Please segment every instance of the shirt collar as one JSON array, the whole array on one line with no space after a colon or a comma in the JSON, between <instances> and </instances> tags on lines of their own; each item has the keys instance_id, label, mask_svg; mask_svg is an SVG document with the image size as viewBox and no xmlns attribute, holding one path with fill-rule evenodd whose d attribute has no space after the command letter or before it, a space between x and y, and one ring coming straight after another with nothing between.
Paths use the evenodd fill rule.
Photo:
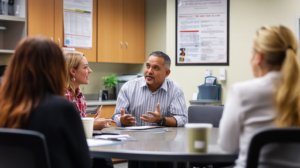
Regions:
<instances>
[{"instance_id":1,"label":"shirt collar","mask_svg":"<svg viewBox=\"0 0 300 168\"><path fill-rule=\"evenodd\" d=\"M167 93L168 89L167 80L165 79L161 87L160 88L164 89Z\"/></svg>"},{"instance_id":2,"label":"shirt collar","mask_svg":"<svg viewBox=\"0 0 300 168\"><path fill-rule=\"evenodd\" d=\"M168 89L167 81L166 78L160 88L159 88L156 90L163 89L164 89L167 93ZM148 89L148 86L145 79L144 77L140 84L140 87L147 87Z\"/></svg>"},{"instance_id":3,"label":"shirt collar","mask_svg":"<svg viewBox=\"0 0 300 168\"><path fill-rule=\"evenodd\" d=\"M141 87L147 87L147 84L145 79L144 76L142 81L141 79L140 86Z\"/></svg>"}]
</instances>

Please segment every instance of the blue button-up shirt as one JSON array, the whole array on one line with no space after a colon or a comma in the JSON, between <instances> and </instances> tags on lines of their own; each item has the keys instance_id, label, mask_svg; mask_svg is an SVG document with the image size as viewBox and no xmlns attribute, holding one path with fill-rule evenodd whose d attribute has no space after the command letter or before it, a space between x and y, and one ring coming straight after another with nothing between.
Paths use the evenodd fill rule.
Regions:
<instances>
[{"instance_id":1,"label":"blue button-up shirt","mask_svg":"<svg viewBox=\"0 0 300 168\"><path fill-rule=\"evenodd\" d=\"M149 89L144 77L142 77L137 79L129 81L123 85L119 93L117 100L116 108L114 114L114 115L110 118L117 122L117 126L122 126L120 121L121 113L121 108L125 109L125 114L130 114L136 118L136 122L135 126L157 126L157 123L149 123L142 120L139 118L144 114L149 116L153 116L145 112L150 111L155 112L157 103L161 104L159 105L162 116L167 117L174 117L177 121L177 127L183 126L187 121L187 109L185 101L183 92L180 86L175 82L167 78L165 80L161 87L152 93Z\"/></svg>"}]
</instances>

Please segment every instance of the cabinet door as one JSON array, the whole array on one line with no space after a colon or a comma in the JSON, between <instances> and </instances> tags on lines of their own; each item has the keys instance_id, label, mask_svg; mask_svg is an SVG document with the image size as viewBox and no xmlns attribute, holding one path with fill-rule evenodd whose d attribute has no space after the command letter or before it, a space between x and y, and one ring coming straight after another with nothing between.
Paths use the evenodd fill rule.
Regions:
<instances>
[{"instance_id":1,"label":"cabinet door","mask_svg":"<svg viewBox=\"0 0 300 168\"><path fill-rule=\"evenodd\" d=\"M101 115L98 117L103 118L110 119L111 117L114 113L116 106L117 105L104 105L101 110ZM89 114L91 115L87 115L87 117L93 117L96 115L94 114ZM111 123L111 126L115 127L116 125L115 123Z\"/></svg>"},{"instance_id":2,"label":"cabinet door","mask_svg":"<svg viewBox=\"0 0 300 168\"><path fill-rule=\"evenodd\" d=\"M33 36L40 35L48 37L53 39L54 37L54 0L28 0L27 5L28 18L28 22L27 26L28 36Z\"/></svg>"},{"instance_id":3,"label":"cabinet door","mask_svg":"<svg viewBox=\"0 0 300 168\"><path fill-rule=\"evenodd\" d=\"M64 39L63 32L64 34L63 19L63 1L61 0L55 0L54 15L54 33L54 40L59 46L61 49L63 46Z\"/></svg>"},{"instance_id":4,"label":"cabinet door","mask_svg":"<svg viewBox=\"0 0 300 168\"><path fill-rule=\"evenodd\" d=\"M124 0L124 39L125 43L124 58L124 63L144 63L145 61L145 0Z\"/></svg>"},{"instance_id":5,"label":"cabinet door","mask_svg":"<svg viewBox=\"0 0 300 168\"><path fill-rule=\"evenodd\" d=\"M98 52L97 50L98 58L98 62L106 62L123 63L123 50L125 46L123 39L123 0L99 0L98 3Z\"/></svg>"}]
</instances>

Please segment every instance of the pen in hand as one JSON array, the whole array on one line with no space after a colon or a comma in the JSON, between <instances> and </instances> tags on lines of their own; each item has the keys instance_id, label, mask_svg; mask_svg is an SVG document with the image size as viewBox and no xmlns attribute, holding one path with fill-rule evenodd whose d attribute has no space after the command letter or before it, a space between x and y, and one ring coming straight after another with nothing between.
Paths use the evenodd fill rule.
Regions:
<instances>
[{"instance_id":1,"label":"pen in hand","mask_svg":"<svg viewBox=\"0 0 300 168\"><path fill-rule=\"evenodd\" d=\"M101 125L101 130L102 128L106 128L110 127L110 123L116 123L116 122L110 119L100 118L101 114L101 110L103 106L102 104L99 109L97 111L96 115L94 116L95 120L96 123L100 125Z\"/></svg>"},{"instance_id":2,"label":"pen in hand","mask_svg":"<svg viewBox=\"0 0 300 168\"><path fill-rule=\"evenodd\" d=\"M101 114L101 110L103 106L102 104L99 109L97 111L96 116L95 114L94 118L99 118Z\"/></svg>"}]
</instances>

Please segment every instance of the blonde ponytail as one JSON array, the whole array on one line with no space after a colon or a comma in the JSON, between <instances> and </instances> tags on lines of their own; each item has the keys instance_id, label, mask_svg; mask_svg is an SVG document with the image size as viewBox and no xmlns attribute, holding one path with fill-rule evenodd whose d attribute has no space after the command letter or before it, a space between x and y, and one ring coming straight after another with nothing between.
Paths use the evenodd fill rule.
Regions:
<instances>
[{"instance_id":1,"label":"blonde ponytail","mask_svg":"<svg viewBox=\"0 0 300 168\"><path fill-rule=\"evenodd\" d=\"M299 62L296 53L292 49L288 48L286 51L286 55L281 68L281 80L279 85L274 87L274 97L273 101L275 105L276 109L278 113L276 119L276 123L279 127L300 126L300 71Z\"/></svg>"},{"instance_id":2,"label":"blonde ponytail","mask_svg":"<svg viewBox=\"0 0 300 168\"><path fill-rule=\"evenodd\" d=\"M254 40L254 47L257 51L261 51L266 62L266 63L270 70L275 69L279 67L280 71L281 77L280 81L274 81L273 103L276 110L276 117L275 121L277 126L281 127L300 126L300 67L298 59L298 44L296 39L292 32L287 28L283 26L265 26L258 31L255 39Z\"/></svg>"}]
</instances>

